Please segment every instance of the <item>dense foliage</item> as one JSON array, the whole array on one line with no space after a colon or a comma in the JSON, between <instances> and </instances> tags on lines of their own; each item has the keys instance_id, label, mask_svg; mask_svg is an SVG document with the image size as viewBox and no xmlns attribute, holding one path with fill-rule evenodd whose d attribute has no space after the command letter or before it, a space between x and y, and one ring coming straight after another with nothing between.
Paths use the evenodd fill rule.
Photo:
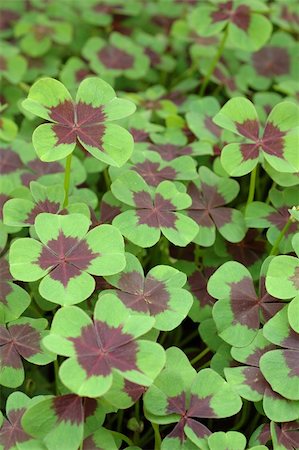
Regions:
<instances>
[{"instance_id":1,"label":"dense foliage","mask_svg":"<svg viewBox=\"0 0 299 450\"><path fill-rule=\"evenodd\" d=\"M299 52L299 17L297 0L11 0L1 4L0 206L0 387L1 391L0 450L267 450L298 450L299 446Z\"/></svg>"}]
</instances>

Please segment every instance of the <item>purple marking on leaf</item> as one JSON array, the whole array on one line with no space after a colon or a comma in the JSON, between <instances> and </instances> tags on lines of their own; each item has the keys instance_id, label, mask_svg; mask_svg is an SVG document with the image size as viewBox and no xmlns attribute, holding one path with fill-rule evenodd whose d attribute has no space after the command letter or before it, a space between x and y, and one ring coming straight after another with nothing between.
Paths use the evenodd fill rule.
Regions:
<instances>
[{"instance_id":1,"label":"purple marking on leaf","mask_svg":"<svg viewBox=\"0 0 299 450\"><path fill-rule=\"evenodd\" d=\"M108 44L101 49L98 53L98 57L102 64L109 69L120 70L127 70L133 67L134 63L134 57L130 54L123 50L112 45Z\"/></svg>"},{"instance_id":2,"label":"purple marking on leaf","mask_svg":"<svg viewBox=\"0 0 299 450\"><path fill-rule=\"evenodd\" d=\"M234 282L230 283L231 308L234 316L233 324L237 324L236 323L247 326L250 329L254 330L259 328L259 322L260 324L259 315L259 300L255 292L253 284L252 279L248 277L244 277L243 279L238 282Z\"/></svg>"},{"instance_id":3,"label":"purple marking on leaf","mask_svg":"<svg viewBox=\"0 0 299 450\"><path fill-rule=\"evenodd\" d=\"M213 75L221 84L225 86L231 91L235 91L237 88L234 78L232 76L228 76L222 71L220 67L216 67L215 71L214 71Z\"/></svg>"},{"instance_id":4,"label":"purple marking on leaf","mask_svg":"<svg viewBox=\"0 0 299 450\"><path fill-rule=\"evenodd\" d=\"M252 390L257 392L260 394L264 394L265 390L269 387L269 385L265 378L263 376L259 368L255 367L244 367L243 370L243 375L245 378L244 383L249 386Z\"/></svg>"},{"instance_id":5,"label":"purple marking on leaf","mask_svg":"<svg viewBox=\"0 0 299 450\"><path fill-rule=\"evenodd\" d=\"M248 119L241 123L235 122L235 125L238 132L243 136L255 142L259 139L259 124L257 120L252 119Z\"/></svg>"},{"instance_id":6,"label":"purple marking on leaf","mask_svg":"<svg viewBox=\"0 0 299 450\"><path fill-rule=\"evenodd\" d=\"M285 348L297 350L299 351L299 333L295 332L292 328L289 327L288 332L288 336L284 338L280 344L278 344L282 347L286 347Z\"/></svg>"},{"instance_id":7,"label":"purple marking on leaf","mask_svg":"<svg viewBox=\"0 0 299 450\"><path fill-rule=\"evenodd\" d=\"M149 57L151 65L151 67L153 67L161 63L161 58L159 54L149 47L145 47L144 50L145 55Z\"/></svg>"},{"instance_id":8,"label":"purple marking on leaf","mask_svg":"<svg viewBox=\"0 0 299 450\"><path fill-rule=\"evenodd\" d=\"M285 226L289 219L289 214L288 209L290 209L286 206L282 206L278 208L277 208L275 212L270 213L266 218L270 223L281 231ZM292 234L296 232L298 228L296 223L292 223L289 229L287 230L286 235L288 235Z\"/></svg>"},{"instance_id":9,"label":"purple marking on leaf","mask_svg":"<svg viewBox=\"0 0 299 450\"><path fill-rule=\"evenodd\" d=\"M164 283L149 275L144 279L139 272L134 271L132 272L124 273L122 274L118 283L119 290L117 290L117 294L126 306L134 310L142 312L148 312L149 314L154 316L163 312L167 309L169 298L169 294L164 284Z\"/></svg>"},{"instance_id":10,"label":"purple marking on leaf","mask_svg":"<svg viewBox=\"0 0 299 450\"><path fill-rule=\"evenodd\" d=\"M57 137L56 146L60 144L70 144L75 143L78 137L84 144L96 147L101 147L103 137L105 130L103 123L105 120L105 115L103 111L103 107L94 107L90 104L87 104L80 101L76 106L70 101L66 100L66 101L52 108L50 115L51 119L59 123L53 125L53 130Z\"/></svg>"},{"instance_id":11,"label":"purple marking on leaf","mask_svg":"<svg viewBox=\"0 0 299 450\"><path fill-rule=\"evenodd\" d=\"M6 327L0 325L0 356L1 364L3 367L7 366L16 369L22 369L22 362L20 356L16 350L10 334Z\"/></svg>"},{"instance_id":12,"label":"purple marking on leaf","mask_svg":"<svg viewBox=\"0 0 299 450\"><path fill-rule=\"evenodd\" d=\"M72 127L74 123L75 119L75 110L73 102L69 100L65 100L64 102L60 103L57 105L50 108L50 111L49 116L53 122L56 122L66 127Z\"/></svg>"},{"instance_id":13,"label":"purple marking on leaf","mask_svg":"<svg viewBox=\"0 0 299 450\"><path fill-rule=\"evenodd\" d=\"M64 422L69 422L73 425L74 424L79 425L84 421L83 411L82 398L74 394L68 394L63 396L52 398L52 407L54 410L57 417L57 423Z\"/></svg>"},{"instance_id":14,"label":"purple marking on leaf","mask_svg":"<svg viewBox=\"0 0 299 450\"><path fill-rule=\"evenodd\" d=\"M92 72L90 70L83 68L81 68L75 72L75 78L78 83L79 83L87 77L87 76L92 75Z\"/></svg>"},{"instance_id":15,"label":"purple marking on leaf","mask_svg":"<svg viewBox=\"0 0 299 450\"><path fill-rule=\"evenodd\" d=\"M273 424L277 438L278 444L282 445L287 450L295 450L299 448L299 421L294 421L292 422L288 422L280 424L280 426L274 422Z\"/></svg>"},{"instance_id":16,"label":"purple marking on leaf","mask_svg":"<svg viewBox=\"0 0 299 450\"><path fill-rule=\"evenodd\" d=\"M294 272L294 276L293 274L292 276L288 278L293 284L295 288L299 290L299 267L296 267Z\"/></svg>"},{"instance_id":17,"label":"purple marking on leaf","mask_svg":"<svg viewBox=\"0 0 299 450\"><path fill-rule=\"evenodd\" d=\"M153 144L150 146L150 150L157 151L155 152L159 153L163 160L168 161L175 159L180 156L184 155L188 155L192 154L192 148L188 146L184 147L179 146L171 144Z\"/></svg>"},{"instance_id":18,"label":"purple marking on leaf","mask_svg":"<svg viewBox=\"0 0 299 450\"><path fill-rule=\"evenodd\" d=\"M144 142L148 141L149 137L149 133L143 130L132 127L129 131L130 131L131 135L133 136L134 142Z\"/></svg>"},{"instance_id":19,"label":"purple marking on leaf","mask_svg":"<svg viewBox=\"0 0 299 450\"><path fill-rule=\"evenodd\" d=\"M47 242L47 246L44 246L37 262L40 267L45 270L50 269L50 273L49 274L51 278L62 283L64 287L66 287L70 279L80 275L82 271L86 270L93 259L100 255L97 253L93 253L88 246L85 240L80 240L77 238L69 236L65 236L62 230L60 230L58 237Z\"/></svg>"},{"instance_id":20,"label":"purple marking on leaf","mask_svg":"<svg viewBox=\"0 0 299 450\"><path fill-rule=\"evenodd\" d=\"M272 46L268 46L263 48L257 52L252 55L252 63L258 75L270 78L277 76L281 76L289 73L290 69L290 56L285 48Z\"/></svg>"},{"instance_id":21,"label":"purple marking on leaf","mask_svg":"<svg viewBox=\"0 0 299 450\"><path fill-rule=\"evenodd\" d=\"M221 21L228 20L231 14L233 6L233 2L230 0L230 1L219 3L218 8L217 10L212 12L211 15L212 22L216 23Z\"/></svg>"},{"instance_id":22,"label":"purple marking on leaf","mask_svg":"<svg viewBox=\"0 0 299 450\"><path fill-rule=\"evenodd\" d=\"M253 144L244 143L240 144L240 153L241 151L243 161L253 160L258 158L259 156L259 144Z\"/></svg>"},{"instance_id":23,"label":"purple marking on leaf","mask_svg":"<svg viewBox=\"0 0 299 450\"><path fill-rule=\"evenodd\" d=\"M258 368L259 366L259 362L261 357L266 353L277 348L278 347L274 344L270 343L262 348L256 348L253 353L250 354L246 359L246 364L253 367Z\"/></svg>"},{"instance_id":24,"label":"purple marking on leaf","mask_svg":"<svg viewBox=\"0 0 299 450\"><path fill-rule=\"evenodd\" d=\"M100 207L100 222L98 223L104 224L108 223L110 224L115 217L121 213L121 209L119 207L111 205L106 202L102 200Z\"/></svg>"},{"instance_id":25,"label":"purple marking on leaf","mask_svg":"<svg viewBox=\"0 0 299 450\"><path fill-rule=\"evenodd\" d=\"M133 199L135 204L138 209L152 209L153 207L153 201L150 194L148 192L144 191L138 191L140 192L135 192L133 195Z\"/></svg>"},{"instance_id":26,"label":"purple marking on leaf","mask_svg":"<svg viewBox=\"0 0 299 450\"><path fill-rule=\"evenodd\" d=\"M144 283L144 278L140 273L136 271L131 271L133 272L124 272L122 273L118 282L118 287L121 291L134 295L139 295L143 293Z\"/></svg>"},{"instance_id":27,"label":"purple marking on leaf","mask_svg":"<svg viewBox=\"0 0 299 450\"><path fill-rule=\"evenodd\" d=\"M233 214L233 210L232 208L222 207L217 207L219 208L214 208L210 210L210 214L217 228L219 229L227 224L231 223Z\"/></svg>"},{"instance_id":28,"label":"purple marking on leaf","mask_svg":"<svg viewBox=\"0 0 299 450\"><path fill-rule=\"evenodd\" d=\"M236 10L233 13L231 17L232 23L233 23L239 28L246 32L248 30L250 23L250 8L246 5L242 5L238 6Z\"/></svg>"},{"instance_id":29,"label":"purple marking on leaf","mask_svg":"<svg viewBox=\"0 0 299 450\"><path fill-rule=\"evenodd\" d=\"M3 210L4 204L11 198L8 195L1 193L0 194L0 219L2 222L3 218Z\"/></svg>"},{"instance_id":30,"label":"purple marking on leaf","mask_svg":"<svg viewBox=\"0 0 299 450\"><path fill-rule=\"evenodd\" d=\"M188 410L188 416L190 417L203 418L215 418L219 417L217 415L211 406L211 402L212 396L210 395L203 398L199 398L198 396L192 394L191 396L189 409Z\"/></svg>"},{"instance_id":31,"label":"purple marking on leaf","mask_svg":"<svg viewBox=\"0 0 299 450\"><path fill-rule=\"evenodd\" d=\"M233 256L233 260L239 262L247 267L252 265L260 259L264 255L266 247L266 243L264 239L260 239L260 235L257 230L250 229L247 233L245 237L242 241L238 243L234 243L226 242L226 247L229 253Z\"/></svg>"},{"instance_id":32,"label":"purple marking on leaf","mask_svg":"<svg viewBox=\"0 0 299 450\"><path fill-rule=\"evenodd\" d=\"M49 37L53 34L54 30L54 29L48 26L39 24L33 26L32 31L36 40L39 41L47 37Z\"/></svg>"},{"instance_id":33,"label":"purple marking on leaf","mask_svg":"<svg viewBox=\"0 0 299 450\"><path fill-rule=\"evenodd\" d=\"M89 398L80 397L74 394L68 394L59 397L55 397L52 401L52 406L54 410L57 417L57 422L70 422L72 425L75 424L79 426L88 417L94 414L97 407L97 403L95 399Z\"/></svg>"},{"instance_id":34,"label":"purple marking on leaf","mask_svg":"<svg viewBox=\"0 0 299 450\"><path fill-rule=\"evenodd\" d=\"M150 194L144 191L134 193L134 201L137 207L136 210L136 214L138 218L138 225L145 224L153 228L167 227L168 228L175 228L176 217L175 212L175 208L173 204L168 200L163 197L159 194L155 194L154 205L153 203Z\"/></svg>"},{"instance_id":35,"label":"purple marking on leaf","mask_svg":"<svg viewBox=\"0 0 299 450\"><path fill-rule=\"evenodd\" d=\"M284 143L284 138L286 135L286 133L282 131L276 126L272 122L267 122L262 139L261 144L263 151L270 155L277 156L275 157L281 158L283 157Z\"/></svg>"},{"instance_id":36,"label":"purple marking on leaf","mask_svg":"<svg viewBox=\"0 0 299 450\"><path fill-rule=\"evenodd\" d=\"M40 339L41 337L39 332L29 324L16 324L9 326L9 330L12 340L13 345L21 356L26 359L30 358L36 354L41 353Z\"/></svg>"},{"instance_id":37,"label":"purple marking on leaf","mask_svg":"<svg viewBox=\"0 0 299 450\"><path fill-rule=\"evenodd\" d=\"M45 212L56 214L59 212L60 208L60 203L51 201L47 199L47 200L42 201L38 202L30 212L27 218L26 220L25 218L25 223L32 225L34 225L35 219L38 214ZM64 211L60 211L61 214Z\"/></svg>"},{"instance_id":38,"label":"purple marking on leaf","mask_svg":"<svg viewBox=\"0 0 299 450\"><path fill-rule=\"evenodd\" d=\"M147 388L147 387L139 385L128 380L124 380L124 385L123 389L132 400L135 404L137 402L142 395L146 392Z\"/></svg>"},{"instance_id":39,"label":"purple marking on leaf","mask_svg":"<svg viewBox=\"0 0 299 450\"><path fill-rule=\"evenodd\" d=\"M187 409L186 402L186 396L185 392L182 392L182 393L176 396L170 397L168 399L168 403L166 408L166 412L169 414L173 414L172 413L184 415L185 414Z\"/></svg>"},{"instance_id":40,"label":"purple marking on leaf","mask_svg":"<svg viewBox=\"0 0 299 450\"><path fill-rule=\"evenodd\" d=\"M55 173L60 173L64 172L64 167L60 163L56 162L43 162L38 159L35 159L28 162L27 166L33 173L28 172L21 175L22 182L25 186L29 186L30 182L35 180L44 175Z\"/></svg>"},{"instance_id":41,"label":"purple marking on leaf","mask_svg":"<svg viewBox=\"0 0 299 450\"><path fill-rule=\"evenodd\" d=\"M8 148L7 149L1 148L0 149L0 172L2 175L12 173L25 167L24 166L24 165L19 157L19 155L15 152Z\"/></svg>"},{"instance_id":42,"label":"purple marking on leaf","mask_svg":"<svg viewBox=\"0 0 299 450\"><path fill-rule=\"evenodd\" d=\"M288 374L289 377L299 377L299 353L298 351L290 350L283 350L283 356L285 360L287 366L290 370Z\"/></svg>"},{"instance_id":43,"label":"purple marking on leaf","mask_svg":"<svg viewBox=\"0 0 299 450\"><path fill-rule=\"evenodd\" d=\"M190 406L188 410L187 409L185 391L176 396L168 398L168 403L165 411L170 414L174 413L182 416L179 422L168 436L170 438L179 438L182 443L186 438L184 431L185 425L189 426L199 437L203 437L208 434L210 434L210 431L200 423L190 418L192 417L213 418L217 417L210 406L211 396L201 399L194 395L191 395Z\"/></svg>"},{"instance_id":44,"label":"purple marking on leaf","mask_svg":"<svg viewBox=\"0 0 299 450\"><path fill-rule=\"evenodd\" d=\"M202 308L206 306L213 306L216 300L208 293L207 288L207 283L210 276L214 273L216 269L211 267L206 267L203 272L196 270L188 277L188 285L189 283L191 293L195 296L199 303Z\"/></svg>"},{"instance_id":45,"label":"purple marking on leaf","mask_svg":"<svg viewBox=\"0 0 299 450\"><path fill-rule=\"evenodd\" d=\"M265 282L265 276L261 276L260 279L260 298L259 302L261 310L262 315L265 322L266 322L271 319L274 315L282 309L285 305L282 301L272 296L266 291Z\"/></svg>"},{"instance_id":46,"label":"purple marking on leaf","mask_svg":"<svg viewBox=\"0 0 299 450\"><path fill-rule=\"evenodd\" d=\"M7 302L6 298L12 291L12 287L10 282L13 280L9 270L9 264L7 260L3 257L1 258L0 259L0 302L3 304L7 304Z\"/></svg>"},{"instance_id":47,"label":"purple marking on leaf","mask_svg":"<svg viewBox=\"0 0 299 450\"><path fill-rule=\"evenodd\" d=\"M91 435L84 439L83 444L83 449L81 450L101 450L95 442L93 438L93 435Z\"/></svg>"},{"instance_id":48,"label":"purple marking on leaf","mask_svg":"<svg viewBox=\"0 0 299 450\"><path fill-rule=\"evenodd\" d=\"M9 450L13 448L16 448L18 443L20 444L29 440L32 439L23 429L21 424L21 420L26 410L25 408L21 408L12 410L7 414L8 420L4 418L4 421L0 430L0 444L4 450Z\"/></svg>"},{"instance_id":49,"label":"purple marking on leaf","mask_svg":"<svg viewBox=\"0 0 299 450\"><path fill-rule=\"evenodd\" d=\"M18 12L8 9L1 9L0 22L0 29L2 30L11 29L12 27L12 23L16 21L20 16Z\"/></svg>"},{"instance_id":50,"label":"purple marking on leaf","mask_svg":"<svg viewBox=\"0 0 299 450\"><path fill-rule=\"evenodd\" d=\"M204 123L205 127L215 136L220 139L221 133L221 129L213 122L211 117L207 116L205 116Z\"/></svg>"},{"instance_id":51,"label":"purple marking on leaf","mask_svg":"<svg viewBox=\"0 0 299 450\"><path fill-rule=\"evenodd\" d=\"M122 325L116 328L112 327L101 321L95 320L93 324L88 325L82 328L80 337L74 338L68 338L74 345L76 351L78 363L87 374L88 377L95 376L107 376L111 374L112 369L117 369L122 372L133 370L138 370L137 363L137 357L138 345L134 340L134 336L122 331Z\"/></svg>"},{"instance_id":52,"label":"purple marking on leaf","mask_svg":"<svg viewBox=\"0 0 299 450\"><path fill-rule=\"evenodd\" d=\"M131 168L134 170L140 175L141 175L146 182L151 186L158 187L159 183L165 180L175 180L177 173L172 167L168 166L163 168L159 170L160 164L158 163L154 163L149 161L145 161L142 163L137 163Z\"/></svg>"}]
</instances>

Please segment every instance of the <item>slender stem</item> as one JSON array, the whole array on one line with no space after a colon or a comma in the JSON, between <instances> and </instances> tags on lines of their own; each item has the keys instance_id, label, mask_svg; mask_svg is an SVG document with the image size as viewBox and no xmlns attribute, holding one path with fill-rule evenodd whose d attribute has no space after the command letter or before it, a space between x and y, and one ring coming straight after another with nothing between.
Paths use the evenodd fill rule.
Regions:
<instances>
[{"instance_id":1,"label":"slender stem","mask_svg":"<svg viewBox=\"0 0 299 450\"><path fill-rule=\"evenodd\" d=\"M293 222L293 221L292 217L290 217L287 222L286 224L281 231L274 244L270 253L270 256L274 256L277 255L279 249L279 245L284 236Z\"/></svg>"},{"instance_id":2,"label":"slender stem","mask_svg":"<svg viewBox=\"0 0 299 450\"><path fill-rule=\"evenodd\" d=\"M254 198L255 190L256 180L258 169L258 164L252 171L250 177L249 193L248 194L247 205L248 205L253 202Z\"/></svg>"},{"instance_id":3,"label":"slender stem","mask_svg":"<svg viewBox=\"0 0 299 450\"><path fill-rule=\"evenodd\" d=\"M65 197L63 207L67 207L68 205L69 196L70 178L71 169L72 153L71 154L67 156L65 170L64 183Z\"/></svg>"},{"instance_id":4,"label":"slender stem","mask_svg":"<svg viewBox=\"0 0 299 450\"><path fill-rule=\"evenodd\" d=\"M218 50L209 68L208 72L203 81L199 94L200 97L203 97L204 94L207 86L219 60L221 57L224 49L228 34L228 27L227 25L224 31L223 36L221 40L219 45Z\"/></svg>"},{"instance_id":5,"label":"slender stem","mask_svg":"<svg viewBox=\"0 0 299 450\"><path fill-rule=\"evenodd\" d=\"M193 339L196 337L199 337L199 333L197 328L195 331L191 333L185 338L181 341L180 346L182 348Z\"/></svg>"},{"instance_id":6,"label":"slender stem","mask_svg":"<svg viewBox=\"0 0 299 450\"><path fill-rule=\"evenodd\" d=\"M28 93L30 89L30 86L27 84L23 82L21 82L17 85L25 92Z\"/></svg>"},{"instance_id":7,"label":"slender stem","mask_svg":"<svg viewBox=\"0 0 299 450\"><path fill-rule=\"evenodd\" d=\"M210 352L210 350L208 347L204 349L204 350L191 360L191 365L193 365L199 361L201 359L208 353Z\"/></svg>"},{"instance_id":8,"label":"slender stem","mask_svg":"<svg viewBox=\"0 0 299 450\"><path fill-rule=\"evenodd\" d=\"M55 394L58 395L59 395L59 389L58 385L59 377L58 373L59 369L58 359L57 359L53 361L54 367L55 384Z\"/></svg>"},{"instance_id":9,"label":"slender stem","mask_svg":"<svg viewBox=\"0 0 299 450\"><path fill-rule=\"evenodd\" d=\"M127 437L127 436L122 433L115 431L109 430L110 433L114 436L124 441L125 442L130 446L134 446L134 444L132 440Z\"/></svg>"},{"instance_id":10,"label":"slender stem","mask_svg":"<svg viewBox=\"0 0 299 450\"><path fill-rule=\"evenodd\" d=\"M155 443L154 450L160 450L161 448L161 438L159 430L159 425L152 422L151 423L154 431L155 439Z\"/></svg>"},{"instance_id":11,"label":"slender stem","mask_svg":"<svg viewBox=\"0 0 299 450\"><path fill-rule=\"evenodd\" d=\"M248 402L245 401L244 404L240 417L239 421L237 423L233 428L232 430L236 431L241 429L245 423L248 417L249 410L249 406Z\"/></svg>"},{"instance_id":12,"label":"slender stem","mask_svg":"<svg viewBox=\"0 0 299 450\"><path fill-rule=\"evenodd\" d=\"M111 189L110 188L111 182L108 170L108 168L106 168L103 170L103 174L107 190Z\"/></svg>"},{"instance_id":13,"label":"slender stem","mask_svg":"<svg viewBox=\"0 0 299 450\"><path fill-rule=\"evenodd\" d=\"M122 428L124 414L124 410L123 409L119 411L118 410L117 419L117 430L119 433Z\"/></svg>"}]
</instances>

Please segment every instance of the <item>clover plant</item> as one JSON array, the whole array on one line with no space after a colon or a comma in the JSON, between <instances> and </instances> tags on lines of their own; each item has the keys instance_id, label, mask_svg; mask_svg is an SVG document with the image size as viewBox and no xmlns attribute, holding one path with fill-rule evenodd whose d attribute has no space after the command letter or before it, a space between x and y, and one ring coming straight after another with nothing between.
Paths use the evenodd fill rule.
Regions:
<instances>
[{"instance_id":1,"label":"clover plant","mask_svg":"<svg viewBox=\"0 0 299 450\"><path fill-rule=\"evenodd\" d=\"M299 17L295 0L50 0L11 0L0 5L0 374L0 450L299 450L299 116L298 49Z\"/></svg>"}]
</instances>

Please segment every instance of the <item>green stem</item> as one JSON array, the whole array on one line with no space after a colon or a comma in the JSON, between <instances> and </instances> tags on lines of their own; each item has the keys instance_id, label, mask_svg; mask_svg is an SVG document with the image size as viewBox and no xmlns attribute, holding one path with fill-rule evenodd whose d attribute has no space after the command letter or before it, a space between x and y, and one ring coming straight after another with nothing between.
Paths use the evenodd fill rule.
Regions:
<instances>
[{"instance_id":1,"label":"green stem","mask_svg":"<svg viewBox=\"0 0 299 450\"><path fill-rule=\"evenodd\" d=\"M244 404L239 421L237 423L233 428L232 430L236 431L241 429L245 423L248 417L249 410L249 406L248 402L244 402Z\"/></svg>"},{"instance_id":2,"label":"green stem","mask_svg":"<svg viewBox=\"0 0 299 450\"><path fill-rule=\"evenodd\" d=\"M258 169L258 164L252 171L250 177L249 194L248 192L247 206L251 203L253 202L254 198L255 190L256 180Z\"/></svg>"},{"instance_id":3,"label":"green stem","mask_svg":"<svg viewBox=\"0 0 299 450\"><path fill-rule=\"evenodd\" d=\"M122 433L115 431L109 430L110 433L114 436L124 441L125 442L130 446L134 446L134 444L132 440L127 437L127 436Z\"/></svg>"},{"instance_id":4,"label":"green stem","mask_svg":"<svg viewBox=\"0 0 299 450\"><path fill-rule=\"evenodd\" d=\"M119 411L118 410L117 419L117 430L119 433L122 428L124 414L124 410L123 409Z\"/></svg>"},{"instance_id":5,"label":"green stem","mask_svg":"<svg viewBox=\"0 0 299 450\"><path fill-rule=\"evenodd\" d=\"M204 350L191 360L191 365L193 365L199 361L201 359L208 353L210 352L210 350L208 347L204 349Z\"/></svg>"},{"instance_id":6,"label":"green stem","mask_svg":"<svg viewBox=\"0 0 299 450\"><path fill-rule=\"evenodd\" d=\"M199 337L199 333L197 328L195 331L191 333L185 338L181 341L180 346L182 348L193 339L197 337Z\"/></svg>"},{"instance_id":7,"label":"green stem","mask_svg":"<svg viewBox=\"0 0 299 450\"><path fill-rule=\"evenodd\" d=\"M55 383L55 394L58 395L59 395L59 391L58 384L59 377L58 373L59 369L58 359L57 359L53 361L54 367Z\"/></svg>"},{"instance_id":8,"label":"green stem","mask_svg":"<svg viewBox=\"0 0 299 450\"><path fill-rule=\"evenodd\" d=\"M17 85L25 92L28 93L30 89L30 86L27 84L23 82L21 82Z\"/></svg>"},{"instance_id":9,"label":"green stem","mask_svg":"<svg viewBox=\"0 0 299 450\"><path fill-rule=\"evenodd\" d=\"M69 194L70 180L71 166L72 156L72 152L71 154L67 156L65 169L64 184L65 197L63 205L64 208L68 206Z\"/></svg>"},{"instance_id":10,"label":"green stem","mask_svg":"<svg viewBox=\"0 0 299 450\"><path fill-rule=\"evenodd\" d=\"M270 256L274 256L277 255L279 249L279 245L284 236L293 222L292 217L290 217L287 222L283 229L281 231L274 244L270 253Z\"/></svg>"},{"instance_id":11,"label":"green stem","mask_svg":"<svg viewBox=\"0 0 299 450\"><path fill-rule=\"evenodd\" d=\"M152 422L151 423L154 431L155 439L155 443L154 450L160 450L161 448L161 438L159 430L159 425Z\"/></svg>"},{"instance_id":12,"label":"green stem","mask_svg":"<svg viewBox=\"0 0 299 450\"><path fill-rule=\"evenodd\" d=\"M200 89L199 96L203 97L207 86L219 60L221 57L224 49L228 34L228 27L227 25L224 31L223 36L221 40L219 45L218 50L210 66L207 74L204 79Z\"/></svg>"},{"instance_id":13,"label":"green stem","mask_svg":"<svg viewBox=\"0 0 299 450\"><path fill-rule=\"evenodd\" d=\"M103 172L103 174L107 190L111 189L110 188L111 182L110 177L108 171L108 170L106 167Z\"/></svg>"}]
</instances>

